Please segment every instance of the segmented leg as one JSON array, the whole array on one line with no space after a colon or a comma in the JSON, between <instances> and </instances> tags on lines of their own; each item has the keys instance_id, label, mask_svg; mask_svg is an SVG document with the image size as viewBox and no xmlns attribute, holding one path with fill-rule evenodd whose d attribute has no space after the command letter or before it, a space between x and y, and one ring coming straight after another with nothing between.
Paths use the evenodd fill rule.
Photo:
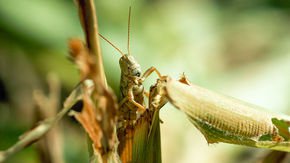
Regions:
<instances>
[{"instance_id":1,"label":"segmented leg","mask_svg":"<svg viewBox=\"0 0 290 163\"><path fill-rule=\"evenodd\" d=\"M156 72L156 73L160 79L162 77L161 73L154 67L151 67L145 71L142 76L140 80L141 80L142 83L147 77L151 75L151 73Z\"/></svg>"},{"instance_id":2,"label":"segmented leg","mask_svg":"<svg viewBox=\"0 0 290 163\"><path fill-rule=\"evenodd\" d=\"M149 92L148 91L144 91L144 95L148 98L149 98Z\"/></svg>"},{"instance_id":3,"label":"segmented leg","mask_svg":"<svg viewBox=\"0 0 290 163\"><path fill-rule=\"evenodd\" d=\"M138 103L134 100L133 87L134 86L131 86L129 87L128 96L123 98L121 102L119 103L119 107L123 107L121 106L127 101L129 101L133 104L138 108L137 112L144 112L146 109L144 106Z\"/></svg>"},{"instance_id":4,"label":"segmented leg","mask_svg":"<svg viewBox=\"0 0 290 163\"><path fill-rule=\"evenodd\" d=\"M132 86L129 86L128 92L128 96L123 98L121 102L119 103L119 107L123 107L121 106L123 105L128 101L129 101L138 108L137 112L139 113L143 113L146 109L142 104L140 104L134 100L133 88L133 84ZM151 68L147 69L139 80L139 82L144 82L144 80L154 72L158 75L159 78L163 77L162 76L160 72L154 67L149 67ZM144 94L145 95L147 96L145 97L149 97L149 93L145 91Z\"/></svg>"}]
</instances>

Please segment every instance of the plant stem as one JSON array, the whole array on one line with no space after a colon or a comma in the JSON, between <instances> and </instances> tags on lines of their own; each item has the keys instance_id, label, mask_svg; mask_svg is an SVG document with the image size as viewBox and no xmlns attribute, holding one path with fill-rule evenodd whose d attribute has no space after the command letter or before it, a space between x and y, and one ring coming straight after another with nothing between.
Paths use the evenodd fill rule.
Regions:
<instances>
[{"instance_id":1,"label":"plant stem","mask_svg":"<svg viewBox=\"0 0 290 163\"><path fill-rule=\"evenodd\" d=\"M87 48L89 49L91 55L94 55L96 60L96 66L95 64L96 71L95 81L101 80L100 81L105 87L107 87L102 58L99 40L98 36L97 38L99 32L98 31L97 18L95 9L94 2L93 0L77 0L78 5L79 9L79 13L80 19L85 35Z\"/></svg>"}]
</instances>

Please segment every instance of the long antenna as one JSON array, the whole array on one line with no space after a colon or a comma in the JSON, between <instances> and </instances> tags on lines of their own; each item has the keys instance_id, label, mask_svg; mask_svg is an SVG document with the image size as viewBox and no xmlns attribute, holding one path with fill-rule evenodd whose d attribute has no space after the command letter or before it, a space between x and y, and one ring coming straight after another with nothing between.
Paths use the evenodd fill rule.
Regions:
<instances>
[{"instance_id":1,"label":"long antenna","mask_svg":"<svg viewBox=\"0 0 290 163\"><path fill-rule=\"evenodd\" d=\"M124 56L124 53L111 42L109 40L99 33L99 36L107 42L114 48L123 56Z\"/></svg>"},{"instance_id":2,"label":"long antenna","mask_svg":"<svg viewBox=\"0 0 290 163\"><path fill-rule=\"evenodd\" d=\"M127 47L128 55L130 55L130 29L131 15L131 5L129 8L128 24L128 34L127 38L128 36L127 41Z\"/></svg>"}]
</instances>

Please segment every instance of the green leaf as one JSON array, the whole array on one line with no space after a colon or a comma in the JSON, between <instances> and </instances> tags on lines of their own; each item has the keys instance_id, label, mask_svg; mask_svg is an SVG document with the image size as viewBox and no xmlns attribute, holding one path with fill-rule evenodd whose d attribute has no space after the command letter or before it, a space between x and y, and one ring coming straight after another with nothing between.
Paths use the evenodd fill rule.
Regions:
<instances>
[{"instance_id":1,"label":"green leaf","mask_svg":"<svg viewBox=\"0 0 290 163\"><path fill-rule=\"evenodd\" d=\"M259 141L271 141L272 139L272 135L270 134L264 134L266 135L262 135L259 139Z\"/></svg>"},{"instance_id":2,"label":"green leaf","mask_svg":"<svg viewBox=\"0 0 290 163\"><path fill-rule=\"evenodd\" d=\"M161 157L161 147L160 130L160 125L159 110L157 111L155 111L153 117L151 128L149 135L148 141L148 145L146 151L146 157L147 157L145 162L149 162L160 163L162 162Z\"/></svg>"},{"instance_id":3,"label":"green leaf","mask_svg":"<svg viewBox=\"0 0 290 163\"><path fill-rule=\"evenodd\" d=\"M290 124L290 122L285 120L281 119L280 120L276 118L272 118L272 122L278 129L279 135L283 137L286 141L289 140L290 136L289 130Z\"/></svg>"}]
</instances>

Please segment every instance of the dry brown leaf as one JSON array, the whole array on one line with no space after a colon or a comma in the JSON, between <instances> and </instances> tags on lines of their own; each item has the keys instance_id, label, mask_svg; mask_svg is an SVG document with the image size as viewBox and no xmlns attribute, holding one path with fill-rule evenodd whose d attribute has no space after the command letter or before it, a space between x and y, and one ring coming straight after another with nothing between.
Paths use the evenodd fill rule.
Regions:
<instances>
[{"instance_id":1,"label":"dry brown leaf","mask_svg":"<svg viewBox=\"0 0 290 163\"><path fill-rule=\"evenodd\" d=\"M105 154L114 149L117 143L116 133L117 111L118 107L116 98L112 91L104 86L100 80L96 78L96 68L95 61L93 55L90 55L88 50L82 42L81 40L75 39L71 39L69 43L71 57L78 67L80 72L81 80L84 82L80 86L82 89L82 109L80 109L80 112L72 111L74 116L80 123L88 134L93 143L94 150L101 154Z\"/></svg>"}]
</instances>

